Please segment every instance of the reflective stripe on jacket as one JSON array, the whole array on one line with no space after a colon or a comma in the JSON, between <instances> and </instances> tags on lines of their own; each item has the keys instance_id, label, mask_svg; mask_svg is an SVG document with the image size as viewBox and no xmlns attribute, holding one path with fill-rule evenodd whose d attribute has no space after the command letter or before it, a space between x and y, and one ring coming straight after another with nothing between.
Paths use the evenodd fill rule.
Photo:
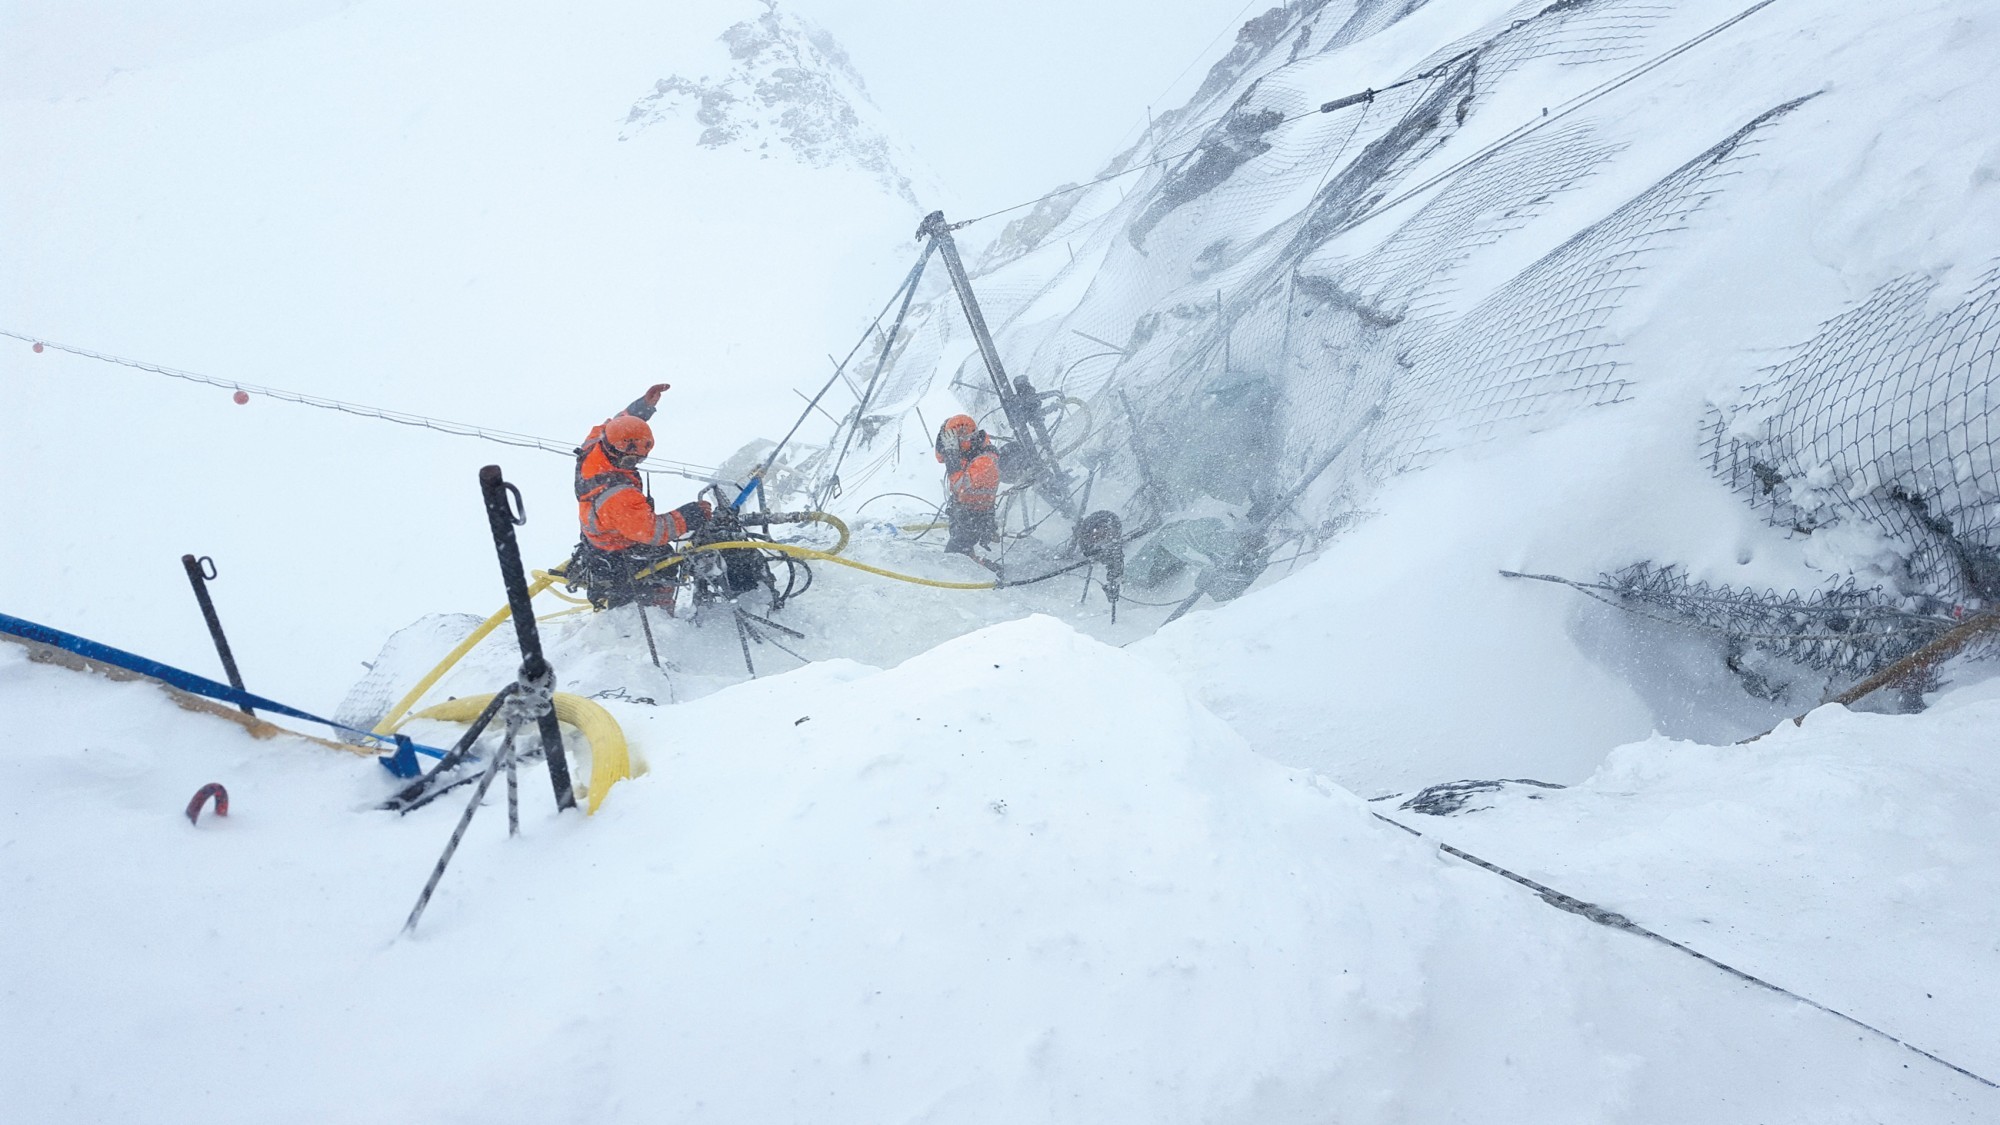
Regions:
<instances>
[{"instance_id":1,"label":"reflective stripe on jacket","mask_svg":"<svg viewBox=\"0 0 2000 1125\"><path fill-rule=\"evenodd\" d=\"M685 521L677 512L657 513L643 491L639 475L635 470L618 468L612 461L602 437L603 425L594 428L579 451L575 483L582 534L593 546L612 552L638 546L659 546L688 533Z\"/></svg>"},{"instance_id":2,"label":"reflective stripe on jacket","mask_svg":"<svg viewBox=\"0 0 2000 1125\"><path fill-rule=\"evenodd\" d=\"M997 458L989 449L963 461L953 458L957 465L948 465L948 481L952 503L965 508L980 511L990 510L994 507L999 489L999 474Z\"/></svg>"}]
</instances>

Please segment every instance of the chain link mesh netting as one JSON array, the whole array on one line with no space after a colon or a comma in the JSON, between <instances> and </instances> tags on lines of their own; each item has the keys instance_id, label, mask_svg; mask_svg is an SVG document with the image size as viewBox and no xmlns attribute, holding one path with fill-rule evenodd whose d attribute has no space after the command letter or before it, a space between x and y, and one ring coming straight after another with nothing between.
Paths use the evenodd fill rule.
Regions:
<instances>
[{"instance_id":1,"label":"chain link mesh netting","mask_svg":"<svg viewBox=\"0 0 2000 1125\"><path fill-rule=\"evenodd\" d=\"M1769 513L1774 522L1804 531L1855 521L1886 536L1904 559L1892 581L1904 595L1955 604L1990 603L2000 597L2000 469L1994 424L1996 353L2000 353L2000 268L1995 268L1948 308L1934 309L1935 281L1910 277L1885 285L1861 306L1826 323L1814 339L1743 394L1737 406L1715 412L1706 435L1715 472Z\"/></svg>"},{"instance_id":2,"label":"chain link mesh netting","mask_svg":"<svg viewBox=\"0 0 2000 1125\"><path fill-rule=\"evenodd\" d=\"M1323 100L1364 85L1342 52L1409 13L1408 2L1324 0L1275 9L1251 23L1196 99L1110 165L1111 172L1182 153L1134 176L1046 199L1008 225L983 256L974 282L1011 371L1085 402L1093 432L1075 458L1107 505L1139 498L1168 521L1227 504L1285 499L1295 540L1322 536L1384 476L1422 466L1441 452L1628 399L1634 387L1617 349L1643 308L1649 273L1808 93L1688 146L1675 168L1656 137L1636 159L1617 103L1593 101L1730 8L1603 0L1538 0L1424 58L1371 98L1333 113L1317 112ZM1849 674L1904 649L1919 630L1793 629L1773 622L1870 620L1910 608L1912 594L1957 604L2000 592L2000 488L1989 425L2000 271L1952 311L1931 313L1927 282L1899 282L1828 328L1709 427L1716 470L1786 522L1808 529L1839 518L1866 522L1909 550L1901 587L1878 596L1845 587L1807 597L1705 589L1671 568L1620 576L1624 600L1722 630L1719 605L1738 605L1735 633L1794 637L1770 652L1829 673ZM962 400L990 404L991 388L948 294L918 308L877 401L884 414L902 412L945 377ZM1518 120L1521 88L1561 109L1546 125ZM1949 618L1944 605L1915 605L1928 622Z\"/></svg>"},{"instance_id":3,"label":"chain link mesh netting","mask_svg":"<svg viewBox=\"0 0 2000 1125\"><path fill-rule=\"evenodd\" d=\"M1402 218L1380 214L1384 202L1415 185L1458 134L1494 136L1507 121L1484 120L1486 95L1525 67L1556 68L1534 78L1551 96L1579 94L1671 44L1685 31L1665 5L1597 0L1522 4L1486 32L1438 48L1371 101L1330 115L1315 112L1327 94L1356 84L1334 51L1397 19L1407 5L1319 2L1270 13L1289 22L1244 29L1266 48L1262 68L1242 65L1237 81L1181 112L1172 129L1198 138L1184 157L1133 181L1048 200L1010 225L987 255L976 285L1012 370L1088 403L1099 434L1084 453L1108 486L1138 489L1133 427L1177 504L1287 493L1315 471L1326 475L1299 509L1314 524L1350 505L1357 484L1419 465L1442 450L1584 407L1622 401L1630 391L1615 355L1615 317L1654 254L1690 223L1761 131L1798 103L1774 107L1558 245L1544 245L1497 278L1474 260L1504 239L1535 246L1534 223L1625 148L1587 119L1532 132L1459 170ZM878 400L885 411L908 407L945 371L959 394L980 400L991 392L948 299L924 307ZM1324 460L1365 419L1375 419L1329 471ZM1160 150L1156 139L1113 164Z\"/></svg>"},{"instance_id":4,"label":"chain link mesh netting","mask_svg":"<svg viewBox=\"0 0 2000 1125\"><path fill-rule=\"evenodd\" d=\"M1912 612L1878 588L1860 586L1850 579L1835 587L1806 593L1731 587L1696 580L1678 567L1639 563L1603 577L1601 584L1567 582L1585 592L1602 591L1619 609L1722 636L1737 650L1753 648L1770 656L1838 677L1859 677L1916 651L1958 623L1952 618Z\"/></svg>"}]
</instances>

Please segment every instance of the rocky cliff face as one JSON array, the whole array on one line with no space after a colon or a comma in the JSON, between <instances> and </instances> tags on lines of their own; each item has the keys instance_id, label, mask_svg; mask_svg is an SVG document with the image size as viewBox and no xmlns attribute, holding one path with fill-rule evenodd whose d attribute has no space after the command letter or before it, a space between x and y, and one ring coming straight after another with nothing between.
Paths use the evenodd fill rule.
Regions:
<instances>
[{"instance_id":1,"label":"rocky cliff face","mask_svg":"<svg viewBox=\"0 0 2000 1125\"><path fill-rule=\"evenodd\" d=\"M691 120L701 128L695 143L708 148L734 148L770 157L790 157L815 167L848 166L873 175L887 190L917 205L913 155L893 135L870 99L863 80L837 41L828 32L783 9L773 0L759 0L760 12L727 28L719 37L729 64L722 73L692 78L677 74L663 78L631 107L622 135L626 140L663 122Z\"/></svg>"}]
</instances>

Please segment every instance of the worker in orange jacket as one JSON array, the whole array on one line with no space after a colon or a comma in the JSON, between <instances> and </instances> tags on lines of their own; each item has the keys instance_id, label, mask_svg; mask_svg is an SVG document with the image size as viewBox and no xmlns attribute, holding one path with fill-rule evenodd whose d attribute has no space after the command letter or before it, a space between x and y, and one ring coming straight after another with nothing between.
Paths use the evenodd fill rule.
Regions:
<instances>
[{"instance_id":1,"label":"worker in orange jacket","mask_svg":"<svg viewBox=\"0 0 2000 1125\"><path fill-rule=\"evenodd\" d=\"M655 446L649 420L655 414L660 397L670 386L664 383L653 386L624 410L593 429L577 452L575 486L582 536L572 574L591 588L591 600L608 606L634 600L643 593L634 576L648 565L670 554L669 543L702 528L713 510L707 501L694 501L663 513L656 512L636 469ZM648 599L670 606L672 597Z\"/></svg>"},{"instance_id":2,"label":"worker in orange jacket","mask_svg":"<svg viewBox=\"0 0 2000 1125\"><path fill-rule=\"evenodd\" d=\"M968 415L959 414L945 420L937 436L934 453L947 468L949 535L945 551L964 554L983 565L992 566L973 552L974 546L990 546L999 539L995 508L1000 483L997 453L987 434Z\"/></svg>"}]
</instances>

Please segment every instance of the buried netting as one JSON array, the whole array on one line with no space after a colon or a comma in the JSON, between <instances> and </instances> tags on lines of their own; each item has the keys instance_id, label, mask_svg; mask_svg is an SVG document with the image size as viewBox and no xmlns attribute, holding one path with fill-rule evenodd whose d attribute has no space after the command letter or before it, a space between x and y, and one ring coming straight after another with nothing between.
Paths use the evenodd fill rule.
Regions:
<instances>
[{"instance_id":1,"label":"buried netting","mask_svg":"<svg viewBox=\"0 0 2000 1125\"><path fill-rule=\"evenodd\" d=\"M1711 469L1779 525L1803 535L1840 530L1872 556L1866 587L1853 580L1806 596L1707 587L1674 570L1638 566L1591 588L1615 594L1619 607L1716 632L1728 637L1731 667L1754 693L1768 678L1744 653L1823 671L1831 683L1854 682L1903 660L2000 598L2000 452L1994 428L1996 354L2000 354L2000 268L1994 268L1957 300L1939 301L1935 280L1910 276L1882 286L1862 305L1825 323L1814 338L1707 419L1704 444ZM1904 692L1911 697L1932 684L1935 661L1919 659ZM1967 656L1992 656L1990 639L1966 649Z\"/></svg>"},{"instance_id":2,"label":"buried netting","mask_svg":"<svg viewBox=\"0 0 2000 1125\"><path fill-rule=\"evenodd\" d=\"M1832 588L1807 593L1739 588L1696 580L1678 567L1637 563L1589 583L1555 576L1501 572L1508 576L1560 583L1624 612L1657 622L1709 634L1723 640L1726 664L1753 694L1777 700L1800 672L1819 673L1821 690L1836 682L1851 682L1912 655L1962 623L1958 615L1911 611L1905 600L1876 587L1863 587L1850 579Z\"/></svg>"},{"instance_id":3,"label":"buried netting","mask_svg":"<svg viewBox=\"0 0 2000 1125\"><path fill-rule=\"evenodd\" d=\"M1938 301L1935 280L1910 276L1884 285L1860 306L1827 322L1810 341L1706 420L1704 446L1711 469L1777 524L1803 535L1844 529L1850 543L1865 544L1869 573L1811 593L1744 590L1697 581L1678 568L1640 563L1591 583L1546 576L1632 614L1717 635L1725 641L1727 664L1751 693L1779 699L1793 670L1822 673L1825 688L1858 681L1913 656L2000 599L2000 449L1994 428L1996 355L2000 355L2000 268L1993 268L1957 300ZM1919 658L1903 687L1909 698L1935 684L1935 659ZM1970 657L1991 657L1996 647L1988 638L1963 650Z\"/></svg>"}]
</instances>

